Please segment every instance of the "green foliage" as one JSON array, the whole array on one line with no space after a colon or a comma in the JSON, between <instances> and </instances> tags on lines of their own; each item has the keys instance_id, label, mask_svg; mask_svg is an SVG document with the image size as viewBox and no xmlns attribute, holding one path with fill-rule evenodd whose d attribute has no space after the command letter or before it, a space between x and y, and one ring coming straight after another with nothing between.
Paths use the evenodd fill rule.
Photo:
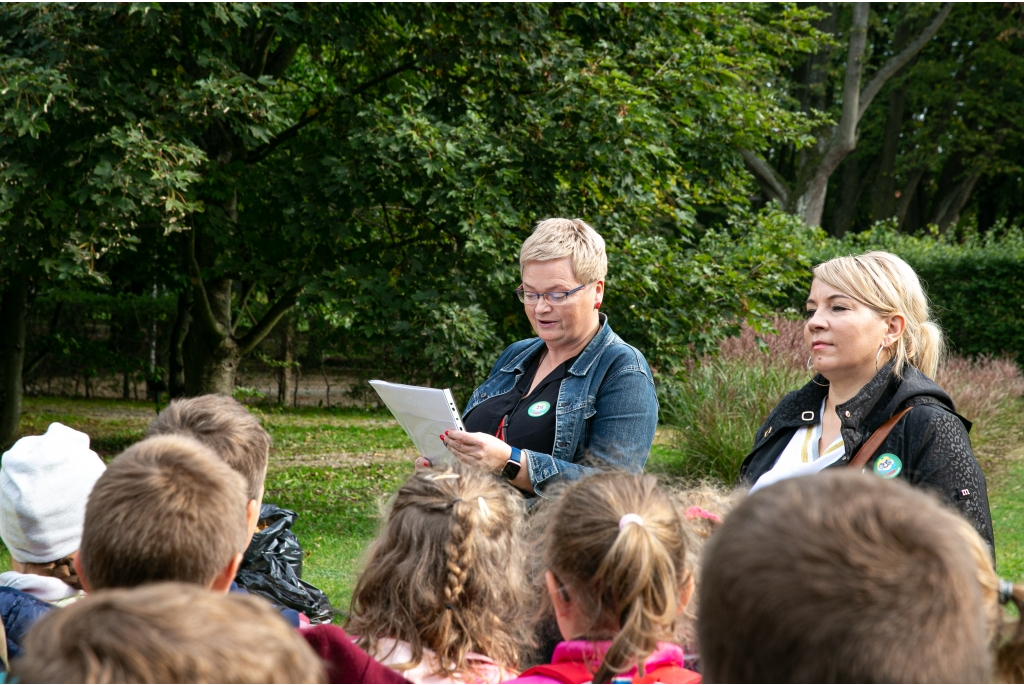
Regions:
<instances>
[{"instance_id":1,"label":"green foliage","mask_svg":"<svg viewBox=\"0 0 1024 685\"><path fill-rule=\"evenodd\" d=\"M806 227L800 219L771 206L755 215L744 215L722 230L710 230L692 247L657 236L627 238L611 248L608 298L609 310L617 314L613 324L625 339L642 349L650 362L666 375L677 374L687 362L715 351L719 340L738 333L743 322L760 331L770 328L769 320L776 310L788 304L785 294L807 282L811 265L807 250L822 237L818 231Z\"/></svg>"},{"instance_id":2,"label":"green foliage","mask_svg":"<svg viewBox=\"0 0 1024 685\"><path fill-rule=\"evenodd\" d=\"M690 480L711 479L728 484L736 482L742 462L750 450L755 432L773 408L786 393L799 387L808 380L809 375L787 365L770 363L766 358L762 361L706 359L686 374L676 378L663 380L658 387L662 422L669 430L676 450L665 455L656 465L657 470Z\"/></svg>"},{"instance_id":3,"label":"green foliage","mask_svg":"<svg viewBox=\"0 0 1024 685\"><path fill-rule=\"evenodd\" d=\"M166 346L163 340L175 312L175 302L173 296L113 291L109 288L50 288L42 289L35 302L29 318L26 337L25 384L30 391L45 392L48 378L81 379L90 384L93 379L117 376L118 385L125 375L133 388L146 380L151 383L161 377L166 363Z\"/></svg>"},{"instance_id":4,"label":"green foliage","mask_svg":"<svg viewBox=\"0 0 1024 685\"><path fill-rule=\"evenodd\" d=\"M898 233L890 222L878 224L868 231L819 244L813 257L816 263L840 254L852 254L874 249L887 250L903 258L916 270L932 303L934 315L947 336L953 350L959 354L971 356L1009 354L1024 365L1024 230L997 225L995 230L983 233L969 231L958 239L954 234L943 235L935 231L914 236Z\"/></svg>"}]
</instances>

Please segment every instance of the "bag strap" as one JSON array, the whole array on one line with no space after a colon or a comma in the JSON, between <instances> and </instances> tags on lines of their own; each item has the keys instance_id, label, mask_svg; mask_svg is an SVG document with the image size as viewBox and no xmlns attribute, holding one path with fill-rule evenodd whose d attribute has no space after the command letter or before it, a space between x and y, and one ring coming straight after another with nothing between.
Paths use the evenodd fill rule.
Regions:
<instances>
[{"instance_id":1,"label":"bag strap","mask_svg":"<svg viewBox=\"0 0 1024 685\"><path fill-rule=\"evenodd\" d=\"M848 468L863 468L867 462L881 446L892 430L901 418L913 409L913 405L903 409L895 414L878 428L868 439L858 451L849 464Z\"/></svg>"}]
</instances>

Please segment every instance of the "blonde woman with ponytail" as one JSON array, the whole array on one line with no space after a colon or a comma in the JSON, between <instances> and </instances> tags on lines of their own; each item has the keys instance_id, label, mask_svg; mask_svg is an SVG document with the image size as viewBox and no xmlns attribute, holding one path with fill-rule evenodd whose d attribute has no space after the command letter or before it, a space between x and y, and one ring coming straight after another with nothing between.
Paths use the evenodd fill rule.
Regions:
<instances>
[{"instance_id":1,"label":"blonde woman with ponytail","mask_svg":"<svg viewBox=\"0 0 1024 685\"><path fill-rule=\"evenodd\" d=\"M593 475L568 487L551 512L542 545L546 589L564 641L556 645L551 663L532 667L511 683L581 683L634 682L700 683L700 675L685 668L683 650L671 642L695 586L687 568L684 522L671 495L661 489L654 477L619 473Z\"/></svg>"},{"instance_id":2,"label":"blonde woman with ponytail","mask_svg":"<svg viewBox=\"0 0 1024 685\"><path fill-rule=\"evenodd\" d=\"M957 414L951 397L933 380L944 353L943 333L931 319L928 301L917 274L905 261L888 252L874 251L859 255L837 257L816 266L806 305L804 337L808 350L807 368L815 375L804 387L786 395L755 434L754 448L741 466L741 479L751 486L752 492L787 478L815 473L825 468L855 467L883 478L899 478L936 492L963 514L991 548L993 535L984 476L973 454L969 438L970 422Z\"/></svg>"}]
</instances>

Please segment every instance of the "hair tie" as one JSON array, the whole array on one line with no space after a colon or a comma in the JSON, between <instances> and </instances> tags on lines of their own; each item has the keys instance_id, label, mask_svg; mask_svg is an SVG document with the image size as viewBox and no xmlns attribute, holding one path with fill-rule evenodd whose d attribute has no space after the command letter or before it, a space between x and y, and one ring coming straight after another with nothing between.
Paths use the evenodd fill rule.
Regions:
<instances>
[{"instance_id":1,"label":"hair tie","mask_svg":"<svg viewBox=\"0 0 1024 685\"><path fill-rule=\"evenodd\" d=\"M620 530L624 529L627 524L634 523L642 527L644 526L643 520L640 516L634 513L627 513L620 518L618 525Z\"/></svg>"},{"instance_id":2,"label":"hair tie","mask_svg":"<svg viewBox=\"0 0 1024 685\"><path fill-rule=\"evenodd\" d=\"M444 605L446 610L454 610L454 608L452 604L450 603L445 603L445 605Z\"/></svg>"},{"instance_id":3,"label":"hair tie","mask_svg":"<svg viewBox=\"0 0 1024 685\"><path fill-rule=\"evenodd\" d=\"M720 524L722 521L721 517L698 506L691 506L685 510L685 517L689 520L698 519L696 518L706 519Z\"/></svg>"},{"instance_id":4,"label":"hair tie","mask_svg":"<svg viewBox=\"0 0 1024 685\"><path fill-rule=\"evenodd\" d=\"M461 498L457 497L451 501L448 505L447 507L448 509L452 509L457 502L461 502L462 500Z\"/></svg>"},{"instance_id":5,"label":"hair tie","mask_svg":"<svg viewBox=\"0 0 1024 685\"><path fill-rule=\"evenodd\" d=\"M1012 581L1001 579L999 581L999 592L998 590L999 603L1004 605L1010 602L1013 596L1014 590L1014 585Z\"/></svg>"}]
</instances>

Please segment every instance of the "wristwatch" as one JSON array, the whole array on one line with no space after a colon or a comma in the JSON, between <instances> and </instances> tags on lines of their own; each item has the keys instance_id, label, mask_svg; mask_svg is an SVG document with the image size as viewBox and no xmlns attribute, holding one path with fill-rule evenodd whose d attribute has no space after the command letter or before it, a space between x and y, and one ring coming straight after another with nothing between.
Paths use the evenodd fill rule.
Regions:
<instances>
[{"instance_id":1,"label":"wristwatch","mask_svg":"<svg viewBox=\"0 0 1024 685\"><path fill-rule=\"evenodd\" d=\"M509 458L500 473L500 475L510 481L514 480L519 474L521 467L521 450L511 446L511 453Z\"/></svg>"}]
</instances>

